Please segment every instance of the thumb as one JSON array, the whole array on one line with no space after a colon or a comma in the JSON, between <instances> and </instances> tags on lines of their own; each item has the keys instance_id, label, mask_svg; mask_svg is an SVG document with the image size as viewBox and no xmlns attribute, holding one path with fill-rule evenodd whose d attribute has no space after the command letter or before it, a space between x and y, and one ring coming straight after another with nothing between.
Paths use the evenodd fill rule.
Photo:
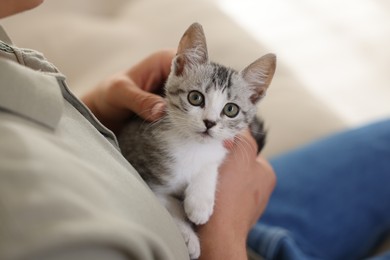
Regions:
<instances>
[{"instance_id":1,"label":"thumb","mask_svg":"<svg viewBox=\"0 0 390 260\"><path fill-rule=\"evenodd\" d=\"M144 119L148 120L153 121L157 120L163 116L165 112L165 108L166 108L164 100L161 97L157 96L156 101L153 101L150 106L151 108L151 113L147 116L149 117Z\"/></svg>"}]
</instances>

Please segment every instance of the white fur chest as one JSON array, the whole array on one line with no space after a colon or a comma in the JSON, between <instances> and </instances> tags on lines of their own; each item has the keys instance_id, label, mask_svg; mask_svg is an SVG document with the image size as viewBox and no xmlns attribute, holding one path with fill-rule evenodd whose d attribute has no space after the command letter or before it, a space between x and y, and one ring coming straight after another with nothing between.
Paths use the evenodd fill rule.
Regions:
<instances>
[{"instance_id":1,"label":"white fur chest","mask_svg":"<svg viewBox=\"0 0 390 260\"><path fill-rule=\"evenodd\" d=\"M222 141L213 141L209 143L204 143L204 144L193 141L183 140L176 140L170 144L172 145L169 150L171 155L175 160L171 167L172 174L168 182L168 189L171 191L180 191L185 188L192 178L198 174L201 174L206 169L214 165L220 165L226 155L227 151L223 146Z\"/></svg>"}]
</instances>

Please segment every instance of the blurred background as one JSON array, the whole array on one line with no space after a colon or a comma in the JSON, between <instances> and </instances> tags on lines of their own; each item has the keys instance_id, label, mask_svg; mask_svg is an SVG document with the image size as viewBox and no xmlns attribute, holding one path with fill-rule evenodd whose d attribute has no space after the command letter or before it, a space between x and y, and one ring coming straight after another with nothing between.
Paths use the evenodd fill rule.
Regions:
<instances>
[{"instance_id":1,"label":"blurred background","mask_svg":"<svg viewBox=\"0 0 390 260\"><path fill-rule=\"evenodd\" d=\"M246 0L216 0L218 6L228 15L260 42L273 51L278 54L279 59L288 66L310 92L319 97L333 110L339 114L350 125L358 125L377 118L388 117L390 113L390 2L386 0L329 0L325 1L317 0L297 0L293 1L275 0L264 0L260 1Z\"/></svg>"}]
</instances>

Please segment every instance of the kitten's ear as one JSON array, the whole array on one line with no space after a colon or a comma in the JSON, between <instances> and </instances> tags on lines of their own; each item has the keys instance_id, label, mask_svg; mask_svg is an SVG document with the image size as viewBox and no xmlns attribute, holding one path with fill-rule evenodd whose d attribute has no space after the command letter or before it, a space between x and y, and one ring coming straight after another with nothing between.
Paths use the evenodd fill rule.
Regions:
<instances>
[{"instance_id":1,"label":"kitten's ear","mask_svg":"<svg viewBox=\"0 0 390 260\"><path fill-rule=\"evenodd\" d=\"M188 28L182 37L179 44L178 49L176 56L173 61L172 71L174 72L176 76L181 76L183 73L185 68L202 64L206 63L208 60L208 55L206 41L204 33L201 24L195 23Z\"/></svg>"},{"instance_id":2,"label":"kitten's ear","mask_svg":"<svg viewBox=\"0 0 390 260\"><path fill-rule=\"evenodd\" d=\"M241 73L245 81L252 87L255 92L250 98L252 103L254 104L260 100L265 94L272 80L276 67L276 56L271 53L265 55L258 59L243 70Z\"/></svg>"}]
</instances>

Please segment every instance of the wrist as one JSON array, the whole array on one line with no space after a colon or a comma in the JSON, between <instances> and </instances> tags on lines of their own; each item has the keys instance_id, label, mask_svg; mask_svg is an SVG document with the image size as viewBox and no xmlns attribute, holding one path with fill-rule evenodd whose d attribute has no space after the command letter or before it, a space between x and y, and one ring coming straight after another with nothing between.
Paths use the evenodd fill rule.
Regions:
<instances>
[{"instance_id":1,"label":"wrist","mask_svg":"<svg viewBox=\"0 0 390 260\"><path fill-rule=\"evenodd\" d=\"M201 253L200 260L216 259L233 260L247 260L246 241L247 235L243 231L238 232L229 225L224 225L221 222L216 225L212 225L215 223L208 223L200 227L198 231L201 247Z\"/></svg>"}]
</instances>

